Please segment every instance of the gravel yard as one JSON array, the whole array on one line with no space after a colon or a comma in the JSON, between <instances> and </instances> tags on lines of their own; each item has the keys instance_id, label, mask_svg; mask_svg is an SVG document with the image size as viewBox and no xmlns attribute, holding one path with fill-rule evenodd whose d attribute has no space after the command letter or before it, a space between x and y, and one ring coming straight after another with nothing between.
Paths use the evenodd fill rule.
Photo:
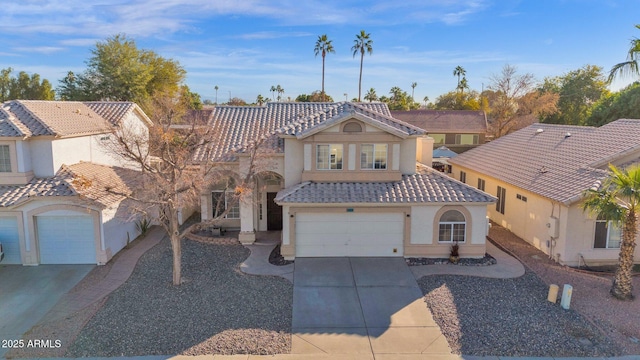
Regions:
<instances>
[{"instance_id":1,"label":"gravel yard","mask_svg":"<svg viewBox=\"0 0 640 360\"><path fill-rule=\"evenodd\" d=\"M293 286L284 279L273 277L260 277L242 274L237 267L248 257L249 251L240 245L215 245L186 240L183 244L182 270L184 282L180 287L171 286L171 250L169 241L165 239L141 258L131 278L121 287L111 294L105 304L87 324L67 351L66 356L74 357L91 356L112 356L234 354L273 354L289 352Z\"/></svg>"},{"instance_id":2,"label":"gravel yard","mask_svg":"<svg viewBox=\"0 0 640 360\"><path fill-rule=\"evenodd\" d=\"M524 276L514 279L493 279L463 276L425 276L418 281L428 305L454 353L481 356L536 356L540 357L611 356L618 353L609 343L608 339L574 310L567 311L547 301L547 287L534 273L527 271Z\"/></svg>"},{"instance_id":3,"label":"gravel yard","mask_svg":"<svg viewBox=\"0 0 640 360\"><path fill-rule=\"evenodd\" d=\"M545 284L558 284L562 290L563 284L571 284L573 288L572 301L571 306L605 333L615 345L617 355L640 355L640 300L640 277L634 276L634 291L635 301L624 301L616 300L608 294L612 281L612 275L596 275L579 272L557 264L549 259L545 254L507 230L493 223L489 236L499 245L508 249L518 257L525 265L539 276Z\"/></svg>"}]
</instances>

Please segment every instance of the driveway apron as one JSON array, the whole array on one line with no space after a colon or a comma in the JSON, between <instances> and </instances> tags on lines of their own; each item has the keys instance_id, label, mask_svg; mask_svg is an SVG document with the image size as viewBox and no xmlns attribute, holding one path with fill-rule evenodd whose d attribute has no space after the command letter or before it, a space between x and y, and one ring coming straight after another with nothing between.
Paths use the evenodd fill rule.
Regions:
<instances>
[{"instance_id":1,"label":"driveway apron","mask_svg":"<svg viewBox=\"0 0 640 360\"><path fill-rule=\"evenodd\" d=\"M295 262L292 331L292 354L299 354L384 354L418 354L447 355L451 354L449 347L426 304L414 277L402 258L297 258Z\"/></svg>"},{"instance_id":2,"label":"driveway apron","mask_svg":"<svg viewBox=\"0 0 640 360\"><path fill-rule=\"evenodd\" d=\"M18 340L34 325L58 302L60 298L82 280L95 265L45 265L33 266L11 265L0 265L0 340ZM0 359L9 349L0 347Z\"/></svg>"}]
</instances>

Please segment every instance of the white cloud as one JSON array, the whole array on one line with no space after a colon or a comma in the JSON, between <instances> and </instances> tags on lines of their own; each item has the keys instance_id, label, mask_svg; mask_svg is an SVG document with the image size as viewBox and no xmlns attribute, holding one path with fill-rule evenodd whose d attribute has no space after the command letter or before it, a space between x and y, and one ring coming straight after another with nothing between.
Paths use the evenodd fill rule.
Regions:
<instances>
[{"instance_id":1,"label":"white cloud","mask_svg":"<svg viewBox=\"0 0 640 360\"><path fill-rule=\"evenodd\" d=\"M12 49L19 52L37 53L48 54L49 54L57 52L62 51L65 49L61 47L43 46L35 46L33 47L16 47Z\"/></svg>"}]
</instances>

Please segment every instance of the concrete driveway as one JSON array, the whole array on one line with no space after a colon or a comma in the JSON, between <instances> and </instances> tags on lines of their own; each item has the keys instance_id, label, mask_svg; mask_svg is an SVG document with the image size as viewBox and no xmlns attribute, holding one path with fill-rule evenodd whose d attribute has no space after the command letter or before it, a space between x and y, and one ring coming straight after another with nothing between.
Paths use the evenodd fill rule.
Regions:
<instances>
[{"instance_id":1,"label":"concrete driveway","mask_svg":"<svg viewBox=\"0 0 640 360\"><path fill-rule=\"evenodd\" d=\"M71 289L93 269L96 265L42 265L38 266L0 265L0 339L9 340L21 339L23 334L33 326L58 302L61 297ZM0 347L0 359L9 350Z\"/></svg>"},{"instance_id":2,"label":"concrete driveway","mask_svg":"<svg viewBox=\"0 0 640 360\"><path fill-rule=\"evenodd\" d=\"M450 355L450 348L422 298L422 293L403 258L295 258L292 330L292 354L357 354L375 356L386 354L434 354Z\"/></svg>"}]
</instances>

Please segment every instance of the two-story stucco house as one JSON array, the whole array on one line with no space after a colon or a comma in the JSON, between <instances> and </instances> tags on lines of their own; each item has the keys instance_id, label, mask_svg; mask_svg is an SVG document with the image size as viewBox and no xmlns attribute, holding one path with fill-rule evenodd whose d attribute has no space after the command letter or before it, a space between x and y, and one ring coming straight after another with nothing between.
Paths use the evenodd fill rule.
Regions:
<instances>
[{"instance_id":1,"label":"two-story stucco house","mask_svg":"<svg viewBox=\"0 0 640 360\"><path fill-rule=\"evenodd\" d=\"M393 118L386 105L381 103L270 103L260 107L216 107L210 114L209 125L225 136L213 151L213 159L233 167L238 176L244 176L250 160L249 155L237 150L253 139L264 138L270 152L266 164L257 175L253 191L245 194L239 205L227 204L232 207L221 225L240 230L240 241L247 244L255 241L256 231L282 230L282 253L286 258L328 256L447 257L452 243L459 242L462 257L484 257L487 226L487 206L496 202L494 197L431 169L433 139L427 136L425 130ZM213 184L201 196L202 219L211 219L219 209L213 205L226 196L223 185Z\"/></svg>"},{"instance_id":2,"label":"two-story stucco house","mask_svg":"<svg viewBox=\"0 0 640 360\"><path fill-rule=\"evenodd\" d=\"M127 179L135 176L135 171L128 169L101 144L108 140L115 128L122 127L147 131L151 121L136 104L124 102L84 102L32 101L17 100L4 103L0 108L0 241L3 245L5 254L3 263L32 265L43 264L103 264L138 235L133 218L129 218L124 198L107 192L104 185L125 191Z\"/></svg>"},{"instance_id":3,"label":"two-story stucco house","mask_svg":"<svg viewBox=\"0 0 640 360\"><path fill-rule=\"evenodd\" d=\"M582 209L582 194L586 189L597 188L609 174L608 165L612 164L618 167L640 162L640 120L621 119L599 127L535 124L468 151L449 160L453 167L452 176L498 197L497 204L488 208L491 219L541 250L560 263L573 266L612 264L618 260L621 232L619 225L614 222L596 218ZM640 260L640 246L635 251L635 258Z\"/></svg>"}]
</instances>

